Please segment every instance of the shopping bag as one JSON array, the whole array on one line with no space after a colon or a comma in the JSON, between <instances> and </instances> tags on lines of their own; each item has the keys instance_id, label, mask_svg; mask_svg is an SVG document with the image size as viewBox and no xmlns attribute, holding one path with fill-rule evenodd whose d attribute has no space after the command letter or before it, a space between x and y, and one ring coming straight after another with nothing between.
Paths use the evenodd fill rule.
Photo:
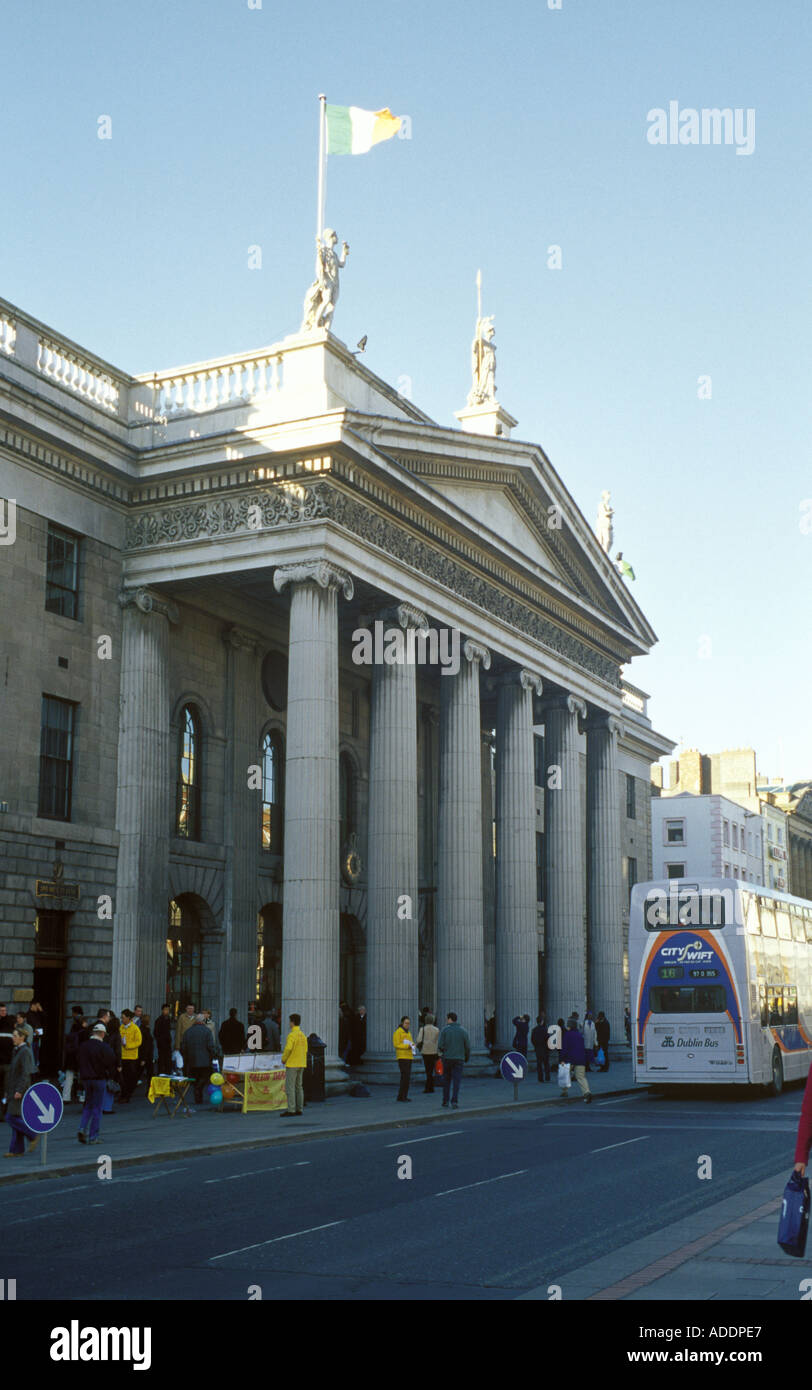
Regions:
<instances>
[{"instance_id":1,"label":"shopping bag","mask_svg":"<svg viewBox=\"0 0 812 1390\"><path fill-rule=\"evenodd\" d=\"M601 1067L605 1065L606 1060L604 1051L602 1047L599 1048L595 1057L596 1064Z\"/></svg>"},{"instance_id":2,"label":"shopping bag","mask_svg":"<svg viewBox=\"0 0 812 1390\"><path fill-rule=\"evenodd\" d=\"M435 1064L435 1075L442 1078L443 1072L443 1062L441 1057L438 1058Z\"/></svg>"},{"instance_id":3,"label":"shopping bag","mask_svg":"<svg viewBox=\"0 0 812 1390\"><path fill-rule=\"evenodd\" d=\"M558 1085L562 1088L569 1088L571 1083L571 1068L569 1063L565 1063L559 1062L558 1071Z\"/></svg>"},{"instance_id":4,"label":"shopping bag","mask_svg":"<svg viewBox=\"0 0 812 1390\"><path fill-rule=\"evenodd\" d=\"M784 1190L777 1241L786 1254L801 1258L805 1255L810 1211L810 1193L809 1180L794 1170Z\"/></svg>"}]
</instances>

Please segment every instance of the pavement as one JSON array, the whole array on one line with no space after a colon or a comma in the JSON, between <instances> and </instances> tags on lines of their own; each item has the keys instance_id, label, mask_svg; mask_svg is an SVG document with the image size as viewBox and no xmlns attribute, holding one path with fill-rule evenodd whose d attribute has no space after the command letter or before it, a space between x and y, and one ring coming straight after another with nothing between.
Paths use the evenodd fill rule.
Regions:
<instances>
[{"instance_id":1,"label":"pavement","mask_svg":"<svg viewBox=\"0 0 812 1390\"><path fill-rule=\"evenodd\" d=\"M568 1101L561 1098L554 1071L550 1083L538 1083L533 1072L518 1085L519 1100L514 1102L514 1085L498 1077L462 1079L459 1110L443 1112L441 1088L428 1096L413 1077L409 1109L395 1101L396 1086L371 1085L368 1099L342 1095L307 1105L302 1118L282 1119L278 1111L243 1114L233 1105L217 1109L205 1104L189 1115L154 1113L141 1084L129 1105L103 1117L99 1145L88 1148L76 1140L82 1107L75 1102L65 1107L61 1123L34 1152L19 1159L2 1161L0 1186L85 1172L106 1154L119 1167L221 1152L295 1143L303 1137L322 1137L434 1124L445 1113L461 1118L553 1106L560 1110L585 1108L577 1083L572 1086ZM612 1062L609 1072L589 1073L590 1088L596 1097L620 1096L645 1090L633 1082L631 1061Z\"/></svg>"}]
</instances>

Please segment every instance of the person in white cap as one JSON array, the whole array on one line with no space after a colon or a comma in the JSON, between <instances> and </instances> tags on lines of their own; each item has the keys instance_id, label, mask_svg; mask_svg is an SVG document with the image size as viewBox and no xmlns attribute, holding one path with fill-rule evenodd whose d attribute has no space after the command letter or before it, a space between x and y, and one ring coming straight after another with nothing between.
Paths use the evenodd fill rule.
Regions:
<instances>
[{"instance_id":1,"label":"person in white cap","mask_svg":"<svg viewBox=\"0 0 812 1390\"><path fill-rule=\"evenodd\" d=\"M102 1107L108 1079L114 1076L116 1061L113 1051L106 1042L106 1027L99 1021L93 1028L90 1038L80 1044L78 1056L80 1076L85 1088L85 1102L77 1137L79 1142L94 1144L100 1143L99 1132Z\"/></svg>"}]
</instances>

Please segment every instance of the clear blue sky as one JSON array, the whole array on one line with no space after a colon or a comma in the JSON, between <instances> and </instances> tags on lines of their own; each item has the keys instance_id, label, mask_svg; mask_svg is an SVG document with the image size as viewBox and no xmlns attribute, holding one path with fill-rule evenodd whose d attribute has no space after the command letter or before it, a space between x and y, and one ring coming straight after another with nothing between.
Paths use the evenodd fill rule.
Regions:
<instances>
[{"instance_id":1,"label":"clear blue sky","mask_svg":"<svg viewBox=\"0 0 812 1390\"><path fill-rule=\"evenodd\" d=\"M637 570L634 593L661 639L651 656L631 664L628 677L652 693L650 712L660 730L704 751L753 744L763 771L796 779L812 776L812 535L800 531L801 503L812 496L810 453L810 190L812 7L807 0L564 0L559 12L540 0L486 4L479 0L413 0L407 4L296 5L242 0L40 0L28 5L3 4L3 106L0 294L125 369L144 371L265 345L296 329L313 264L318 98L409 115L413 138L330 161L326 218L353 247L334 327L347 343L369 334L368 365L393 383L408 375L416 402L445 425L466 400L477 266L484 271L484 311L496 314L499 397L519 420L518 437L540 442L591 523L602 487L612 490L618 545ZM646 113L673 100L685 107L755 108L755 151L740 157L732 146L651 146ZM563 270L546 269L546 247L562 246ZM262 246L263 269L248 270L248 247ZM712 400L697 399L699 375L712 377ZM112 140L96 138L100 115L112 117Z\"/></svg>"}]
</instances>

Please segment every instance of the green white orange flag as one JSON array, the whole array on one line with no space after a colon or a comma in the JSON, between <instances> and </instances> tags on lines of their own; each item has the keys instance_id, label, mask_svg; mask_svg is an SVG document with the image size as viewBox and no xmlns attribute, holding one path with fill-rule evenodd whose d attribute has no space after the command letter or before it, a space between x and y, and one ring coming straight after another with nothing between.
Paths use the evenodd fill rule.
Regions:
<instances>
[{"instance_id":1,"label":"green white orange flag","mask_svg":"<svg viewBox=\"0 0 812 1390\"><path fill-rule=\"evenodd\" d=\"M368 152L375 144L390 139L398 133L402 124L401 118L394 116L388 108L376 111L368 111L354 106L346 107L326 104L327 137L327 154L362 154Z\"/></svg>"}]
</instances>

